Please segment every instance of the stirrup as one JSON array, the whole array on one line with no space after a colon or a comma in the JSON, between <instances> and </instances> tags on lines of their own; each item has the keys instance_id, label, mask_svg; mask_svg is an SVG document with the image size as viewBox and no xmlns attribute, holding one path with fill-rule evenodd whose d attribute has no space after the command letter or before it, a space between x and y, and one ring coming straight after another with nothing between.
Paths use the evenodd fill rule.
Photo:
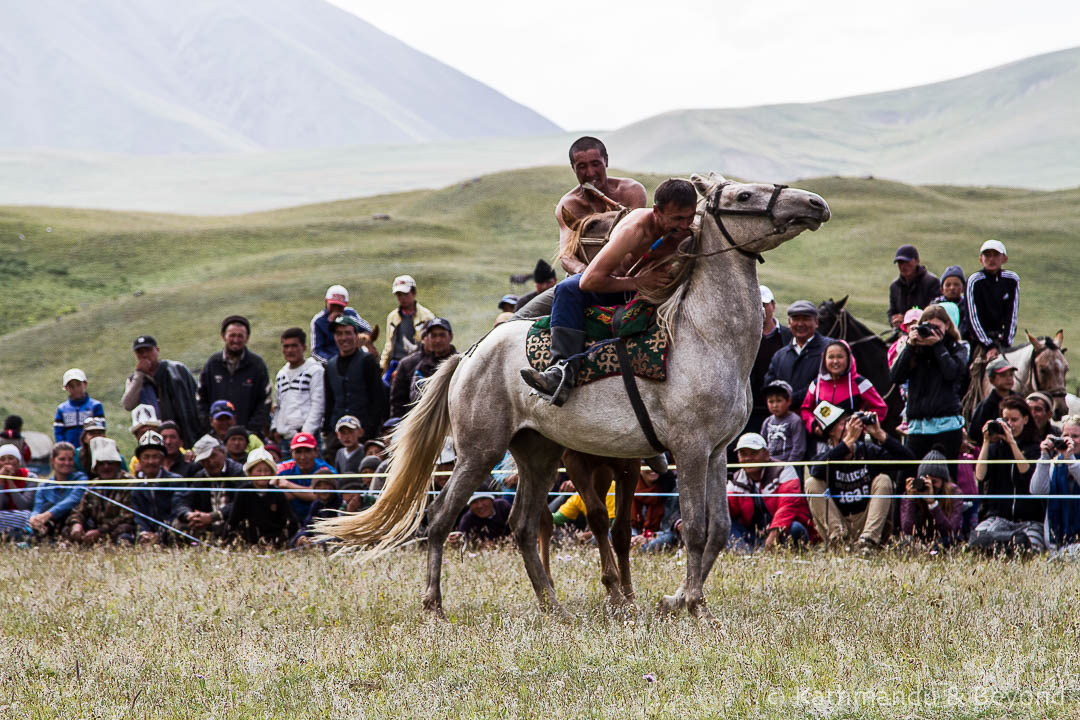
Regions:
<instances>
[{"instance_id":1,"label":"stirrup","mask_svg":"<svg viewBox=\"0 0 1080 720\"><path fill-rule=\"evenodd\" d=\"M557 368L560 373L560 380L558 385L552 394L548 394L536 388L533 387L529 395L539 397L548 403L557 407L561 407L565 403L568 398L568 393L564 393L564 389L568 389L567 380L569 363L563 359L547 369Z\"/></svg>"}]
</instances>

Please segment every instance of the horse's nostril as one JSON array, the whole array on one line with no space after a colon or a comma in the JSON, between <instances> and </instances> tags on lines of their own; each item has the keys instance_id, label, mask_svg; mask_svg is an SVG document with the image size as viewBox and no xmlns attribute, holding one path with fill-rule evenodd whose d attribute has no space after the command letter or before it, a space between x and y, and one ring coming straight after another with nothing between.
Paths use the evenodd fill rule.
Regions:
<instances>
[{"instance_id":1,"label":"horse's nostril","mask_svg":"<svg viewBox=\"0 0 1080 720\"><path fill-rule=\"evenodd\" d=\"M824 202L817 198L809 198L809 203L812 207L819 208L819 209L824 207Z\"/></svg>"}]
</instances>

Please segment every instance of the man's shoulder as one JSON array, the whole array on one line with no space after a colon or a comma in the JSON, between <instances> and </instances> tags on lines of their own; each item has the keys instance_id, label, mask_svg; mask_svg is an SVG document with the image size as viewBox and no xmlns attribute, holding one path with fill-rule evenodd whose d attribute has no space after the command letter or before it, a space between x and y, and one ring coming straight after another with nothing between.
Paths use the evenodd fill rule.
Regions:
<instances>
[{"instance_id":1,"label":"man's shoulder","mask_svg":"<svg viewBox=\"0 0 1080 720\"><path fill-rule=\"evenodd\" d=\"M632 178L613 177L609 176L607 181L614 186L609 188L613 198L629 208L643 208L647 202L647 196L644 185L640 182Z\"/></svg>"}]
</instances>

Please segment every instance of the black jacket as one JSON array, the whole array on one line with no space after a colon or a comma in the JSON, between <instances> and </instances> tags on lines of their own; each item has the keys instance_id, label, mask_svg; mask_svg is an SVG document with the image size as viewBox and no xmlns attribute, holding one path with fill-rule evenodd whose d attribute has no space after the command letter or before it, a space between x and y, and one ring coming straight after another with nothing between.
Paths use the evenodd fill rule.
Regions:
<instances>
[{"instance_id":1,"label":"black jacket","mask_svg":"<svg viewBox=\"0 0 1080 720\"><path fill-rule=\"evenodd\" d=\"M791 341L773 355L763 384L779 379L789 383L793 389L791 407L796 409L801 407L806 391L820 370L821 358L827 345L832 341L816 332L808 341L801 353L797 353Z\"/></svg>"},{"instance_id":2,"label":"black jacket","mask_svg":"<svg viewBox=\"0 0 1080 720\"><path fill-rule=\"evenodd\" d=\"M769 414L766 398L764 392L765 379L773 356L784 346L791 343L792 337L790 330L785 326L778 324L776 328L768 335L761 338L757 355L750 376L750 381L752 396L752 406L751 415L747 425L749 432L758 432L764 420Z\"/></svg>"},{"instance_id":3,"label":"black jacket","mask_svg":"<svg viewBox=\"0 0 1080 720\"><path fill-rule=\"evenodd\" d=\"M413 390L418 380L429 377L434 374L441 362L457 352L455 348L450 346L450 355L439 358L427 353L420 349L401 360L394 377L390 393L390 417L404 417L409 410L409 406L414 399Z\"/></svg>"},{"instance_id":4,"label":"black jacket","mask_svg":"<svg viewBox=\"0 0 1080 720\"><path fill-rule=\"evenodd\" d=\"M235 424L244 426L261 437L265 436L268 430L271 404L271 379L262 357L246 349L234 373L229 373L223 351L214 354L208 359L200 376L198 401L200 414L207 427L209 426L209 409L212 403L218 400L227 400L233 403L235 410Z\"/></svg>"},{"instance_id":5,"label":"black jacket","mask_svg":"<svg viewBox=\"0 0 1080 720\"><path fill-rule=\"evenodd\" d=\"M890 372L893 385L909 382L906 414L908 419L926 419L956 416L961 414L961 404L969 374L967 368L967 353L964 347L947 336L933 346L913 346L907 343L896 358Z\"/></svg>"},{"instance_id":6,"label":"black jacket","mask_svg":"<svg viewBox=\"0 0 1080 720\"><path fill-rule=\"evenodd\" d=\"M998 517L1015 522L1043 522L1046 510L1045 502L1037 499L1013 498L992 499L982 499L979 510L979 520ZM1036 467L1034 463L1029 464L1027 472L1019 473L1014 464L994 463L989 465L984 479L980 484L980 492L989 495L1030 495L1030 480ZM988 460L1014 460L1013 453L1007 442L999 441L991 444L988 453ZM1030 461L1040 458L1040 449L1036 443L1021 446L1022 455Z\"/></svg>"},{"instance_id":7,"label":"black jacket","mask_svg":"<svg viewBox=\"0 0 1080 720\"><path fill-rule=\"evenodd\" d=\"M893 468L887 464L859 464L828 465L822 464L812 466L810 472L813 477L825 480L830 494L842 515L857 514L865 510L869 503L872 481L877 475L890 472ZM818 455L814 461L861 460L915 460L913 452L890 436L886 435L882 446L872 442L856 441L849 457L848 447L842 442Z\"/></svg>"},{"instance_id":8,"label":"black jacket","mask_svg":"<svg viewBox=\"0 0 1080 720\"><path fill-rule=\"evenodd\" d=\"M256 544L263 542L280 547L284 546L299 531L299 523L289 501L282 492L257 492L246 490L254 487L250 482L241 486L245 491L235 493L228 520L229 528L247 543Z\"/></svg>"},{"instance_id":9,"label":"black jacket","mask_svg":"<svg viewBox=\"0 0 1080 720\"><path fill-rule=\"evenodd\" d=\"M387 399L381 376L379 361L374 355L359 350L348 358L338 357L326 364L324 376L325 395L324 434L332 433L337 422L342 416L349 414L358 418L364 431L364 438L375 438L382 423L387 417Z\"/></svg>"},{"instance_id":10,"label":"black jacket","mask_svg":"<svg viewBox=\"0 0 1080 720\"><path fill-rule=\"evenodd\" d=\"M1011 346L1016 331L1019 305L1019 278L1017 274L1005 269L992 276L981 270L968 277L966 292L970 329L973 336L972 341L980 344L987 348L998 346L1003 349Z\"/></svg>"},{"instance_id":11,"label":"black jacket","mask_svg":"<svg viewBox=\"0 0 1080 720\"><path fill-rule=\"evenodd\" d=\"M172 516L174 520L180 518L193 510L203 512L219 512L220 516L216 520L227 521L231 513L231 505L235 496L234 483L200 481L189 485L192 489L175 492L172 503ZM226 458L222 474L218 477L244 477L244 471L241 465L230 459ZM205 469L201 469L193 478L205 478L210 477ZM215 488L211 492L194 488Z\"/></svg>"},{"instance_id":12,"label":"black jacket","mask_svg":"<svg viewBox=\"0 0 1080 720\"><path fill-rule=\"evenodd\" d=\"M136 511L135 518L135 524L139 532L144 532L168 534L163 527L139 515L141 513L148 516L161 523L170 524L173 518L172 503L176 491L159 489L159 487L175 487L183 483L181 476L161 469L158 477L173 480L175 482L157 483L147 483L136 486L131 491L130 500L132 509Z\"/></svg>"},{"instance_id":13,"label":"black jacket","mask_svg":"<svg viewBox=\"0 0 1080 720\"><path fill-rule=\"evenodd\" d=\"M910 281L904 281L902 277L897 277L890 286L888 315L886 322L890 322L893 316L898 314L902 315L915 306L924 309L940 294L940 280L923 266L919 265L914 276Z\"/></svg>"},{"instance_id":14,"label":"black jacket","mask_svg":"<svg viewBox=\"0 0 1080 720\"><path fill-rule=\"evenodd\" d=\"M976 406L968 425L968 436L975 445L982 445L983 435L982 429L987 420L998 418L1000 414L1000 403L1002 398L992 389L988 396ZM1018 397L1024 397L1010 390L1010 395Z\"/></svg>"}]
</instances>

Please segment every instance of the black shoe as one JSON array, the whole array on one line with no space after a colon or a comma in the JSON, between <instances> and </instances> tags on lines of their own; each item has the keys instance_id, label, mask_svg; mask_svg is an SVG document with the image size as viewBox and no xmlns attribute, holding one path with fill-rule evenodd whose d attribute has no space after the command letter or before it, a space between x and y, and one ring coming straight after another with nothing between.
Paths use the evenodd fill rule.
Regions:
<instances>
[{"instance_id":1,"label":"black shoe","mask_svg":"<svg viewBox=\"0 0 1080 720\"><path fill-rule=\"evenodd\" d=\"M524 368L520 372L523 379L528 385L551 400L549 401L556 406L562 406L568 398L575 381L577 369L577 362L559 362L542 372L538 371L531 367Z\"/></svg>"}]
</instances>

